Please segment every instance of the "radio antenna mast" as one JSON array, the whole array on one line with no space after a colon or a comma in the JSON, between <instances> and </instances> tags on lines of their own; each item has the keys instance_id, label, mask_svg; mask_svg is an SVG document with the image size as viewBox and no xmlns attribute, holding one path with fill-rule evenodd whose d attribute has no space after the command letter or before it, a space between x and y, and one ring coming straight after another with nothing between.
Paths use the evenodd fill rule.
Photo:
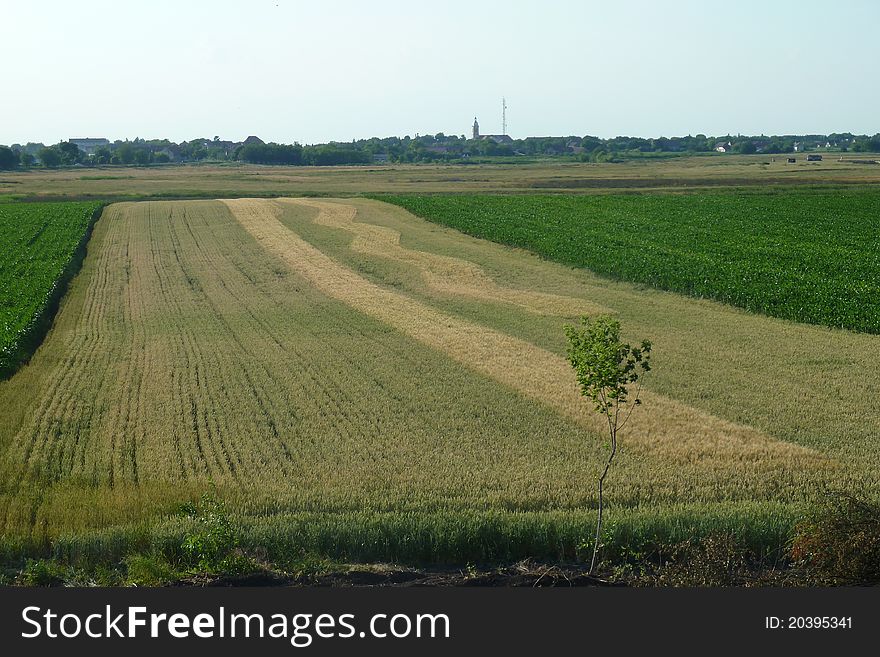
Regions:
<instances>
[{"instance_id":1,"label":"radio antenna mast","mask_svg":"<svg viewBox=\"0 0 880 657\"><path fill-rule=\"evenodd\" d=\"M507 134L507 130L506 111L507 107L506 100L503 96L502 101L502 134L505 135Z\"/></svg>"}]
</instances>

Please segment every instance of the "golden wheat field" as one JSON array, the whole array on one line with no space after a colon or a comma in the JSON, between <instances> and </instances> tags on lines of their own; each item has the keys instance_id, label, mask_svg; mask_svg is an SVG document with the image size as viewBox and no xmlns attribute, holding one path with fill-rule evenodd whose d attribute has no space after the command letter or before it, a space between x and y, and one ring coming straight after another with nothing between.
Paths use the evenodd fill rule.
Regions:
<instances>
[{"instance_id":1,"label":"golden wheat field","mask_svg":"<svg viewBox=\"0 0 880 657\"><path fill-rule=\"evenodd\" d=\"M163 522L175 506L212 487L259 537L262 526L284 533L285 519L299 518L296 532L332 535L343 518L367 524L392 518L417 532L442 519L504 516L504 523L586 521L595 505L595 478L604 454L602 429L579 393L566 358L562 326L584 314L611 313L621 319L628 338L653 340L656 363L607 488L611 513L662 515L689 509L736 519L761 505L792 514L824 486L876 491L880 410L863 399L880 394L880 373L864 370L855 381L852 368L879 346L878 338L753 315L721 305L606 280L424 222L399 208L365 199L240 199L218 201L158 201L111 204L97 224L84 265L68 293L49 335L28 366L0 385L0 526L6 544L34 544Z\"/></svg>"}]
</instances>

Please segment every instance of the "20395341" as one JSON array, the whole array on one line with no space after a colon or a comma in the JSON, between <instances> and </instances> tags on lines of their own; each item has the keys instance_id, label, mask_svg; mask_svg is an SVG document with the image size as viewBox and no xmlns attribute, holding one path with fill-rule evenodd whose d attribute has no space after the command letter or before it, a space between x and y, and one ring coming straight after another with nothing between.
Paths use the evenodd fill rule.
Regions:
<instances>
[{"instance_id":1,"label":"20395341","mask_svg":"<svg viewBox=\"0 0 880 657\"><path fill-rule=\"evenodd\" d=\"M765 629L852 629L853 625L851 616L790 616L785 617L771 616L765 616Z\"/></svg>"}]
</instances>

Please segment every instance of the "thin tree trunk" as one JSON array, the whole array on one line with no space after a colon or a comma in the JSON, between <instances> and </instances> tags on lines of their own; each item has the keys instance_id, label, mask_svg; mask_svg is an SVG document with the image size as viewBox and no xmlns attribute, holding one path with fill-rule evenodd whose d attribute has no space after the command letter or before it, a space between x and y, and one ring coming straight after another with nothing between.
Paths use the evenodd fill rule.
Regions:
<instances>
[{"instance_id":1,"label":"thin tree trunk","mask_svg":"<svg viewBox=\"0 0 880 657\"><path fill-rule=\"evenodd\" d=\"M599 492L598 515L593 554L590 567L589 574L593 575L595 571L601 533L603 514L603 484L604 474L599 480L598 490Z\"/></svg>"},{"instance_id":2,"label":"thin tree trunk","mask_svg":"<svg viewBox=\"0 0 880 657\"><path fill-rule=\"evenodd\" d=\"M594 575L598 557L603 519L603 484L615 456L617 447L616 438L616 428L612 424L610 428L612 448L603 472L598 481L598 491L599 495L598 508L598 514L594 548L589 573L590 575Z\"/></svg>"}]
</instances>

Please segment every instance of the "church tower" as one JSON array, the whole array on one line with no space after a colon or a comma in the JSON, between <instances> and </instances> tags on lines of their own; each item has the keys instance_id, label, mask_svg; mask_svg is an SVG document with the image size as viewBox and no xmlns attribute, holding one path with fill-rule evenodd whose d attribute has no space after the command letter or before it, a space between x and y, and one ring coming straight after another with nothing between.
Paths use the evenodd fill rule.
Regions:
<instances>
[{"instance_id":1,"label":"church tower","mask_svg":"<svg viewBox=\"0 0 880 657\"><path fill-rule=\"evenodd\" d=\"M475 116L473 127L473 139L479 139L480 137L479 129L479 125L477 121L477 118Z\"/></svg>"}]
</instances>

